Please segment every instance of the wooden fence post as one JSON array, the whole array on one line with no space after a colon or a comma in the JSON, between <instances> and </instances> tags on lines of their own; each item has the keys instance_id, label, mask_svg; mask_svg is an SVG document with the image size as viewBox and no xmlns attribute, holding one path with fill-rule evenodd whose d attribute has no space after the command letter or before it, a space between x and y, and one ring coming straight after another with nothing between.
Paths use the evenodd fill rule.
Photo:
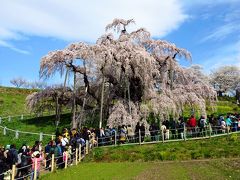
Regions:
<instances>
[{"instance_id":1,"label":"wooden fence post","mask_svg":"<svg viewBox=\"0 0 240 180\"><path fill-rule=\"evenodd\" d=\"M227 125L226 128L227 126L227 135L229 139L229 132L230 126Z\"/></svg>"},{"instance_id":2,"label":"wooden fence post","mask_svg":"<svg viewBox=\"0 0 240 180\"><path fill-rule=\"evenodd\" d=\"M185 142L186 140L186 126L184 122L184 126L183 129L184 127L183 132L183 136Z\"/></svg>"},{"instance_id":3,"label":"wooden fence post","mask_svg":"<svg viewBox=\"0 0 240 180\"><path fill-rule=\"evenodd\" d=\"M15 138L18 139L19 137L19 131L17 129L15 132Z\"/></svg>"},{"instance_id":4,"label":"wooden fence post","mask_svg":"<svg viewBox=\"0 0 240 180\"><path fill-rule=\"evenodd\" d=\"M21 116L21 120L23 120L23 113Z\"/></svg>"},{"instance_id":5,"label":"wooden fence post","mask_svg":"<svg viewBox=\"0 0 240 180\"><path fill-rule=\"evenodd\" d=\"M98 137L98 135L96 139L97 141L97 145L96 145L98 148L98 139L99 141Z\"/></svg>"},{"instance_id":6,"label":"wooden fence post","mask_svg":"<svg viewBox=\"0 0 240 180\"><path fill-rule=\"evenodd\" d=\"M68 152L66 150L65 155L65 170L67 168L68 158Z\"/></svg>"},{"instance_id":7,"label":"wooden fence post","mask_svg":"<svg viewBox=\"0 0 240 180\"><path fill-rule=\"evenodd\" d=\"M89 148L89 142L90 141L86 140L86 156L88 154Z\"/></svg>"},{"instance_id":8,"label":"wooden fence post","mask_svg":"<svg viewBox=\"0 0 240 180\"><path fill-rule=\"evenodd\" d=\"M4 137L6 134L6 127L4 127L3 132Z\"/></svg>"},{"instance_id":9,"label":"wooden fence post","mask_svg":"<svg viewBox=\"0 0 240 180\"><path fill-rule=\"evenodd\" d=\"M54 140L54 135L52 135L51 138L51 140Z\"/></svg>"},{"instance_id":10,"label":"wooden fence post","mask_svg":"<svg viewBox=\"0 0 240 180\"><path fill-rule=\"evenodd\" d=\"M2 118L0 116L0 125L2 122Z\"/></svg>"},{"instance_id":11,"label":"wooden fence post","mask_svg":"<svg viewBox=\"0 0 240 180\"><path fill-rule=\"evenodd\" d=\"M11 116L8 116L8 121L11 122Z\"/></svg>"},{"instance_id":12,"label":"wooden fence post","mask_svg":"<svg viewBox=\"0 0 240 180\"><path fill-rule=\"evenodd\" d=\"M55 165L54 161L55 163L54 154L52 154L51 165L51 172L55 171L54 170L54 163Z\"/></svg>"},{"instance_id":13,"label":"wooden fence post","mask_svg":"<svg viewBox=\"0 0 240 180\"><path fill-rule=\"evenodd\" d=\"M81 162L81 144L79 144L79 162Z\"/></svg>"},{"instance_id":14,"label":"wooden fence post","mask_svg":"<svg viewBox=\"0 0 240 180\"><path fill-rule=\"evenodd\" d=\"M34 161L34 180L38 179L37 178L37 158L35 156Z\"/></svg>"},{"instance_id":15,"label":"wooden fence post","mask_svg":"<svg viewBox=\"0 0 240 180\"><path fill-rule=\"evenodd\" d=\"M78 162L78 148L76 148L75 154L76 158L75 156L76 160L75 162L77 166Z\"/></svg>"},{"instance_id":16,"label":"wooden fence post","mask_svg":"<svg viewBox=\"0 0 240 180\"><path fill-rule=\"evenodd\" d=\"M12 165L12 173L11 180L14 180L15 178L16 169L16 165L14 165L16 164Z\"/></svg>"},{"instance_id":17,"label":"wooden fence post","mask_svg":"<svg viewBox=\"0 0 240 180\"><path fill-rule=\"evenodd\" d=\"M43 141L43 134L44 133L40 132L39 137L39 141Z\"/></svg>"},{"instance_id":18,"label":"wooden fence post","mask_svg":"<svg viewBox=\"0 0 240 180\"><path fill-rule=\"evenodd\" d=\"M163 144L164 142L164 129L161 128L162 140Z\"/></svg>"}]
</instances>

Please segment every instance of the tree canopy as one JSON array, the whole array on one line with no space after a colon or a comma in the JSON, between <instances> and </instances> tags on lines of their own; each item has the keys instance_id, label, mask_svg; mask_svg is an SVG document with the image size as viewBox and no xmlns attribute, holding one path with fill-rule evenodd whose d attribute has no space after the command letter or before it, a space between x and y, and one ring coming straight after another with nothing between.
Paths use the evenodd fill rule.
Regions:
<instances>
[{"instance_id":1,"label":"tree canopy","mask_svg":"<svg viewBox=\"0 0 240 180\"><path fill-rule=\"evenodd\" d=\"M114 19L113 22L106 26L106 31L114 31L119 35L116 39L113 34L108 32L99 38L95 44L88 44L81 42L77 43L73 43L64 49L50 52L42 58L40 65L40 73L42 77L50 77L57 72L63 75L67 69L82 76L82 80L86 89L86 95L90 100L85 103L95 104L99 108L102 102L104 113L104 119L107 119L107 123L110 127L125 124L135 125L140 120L145 121L150 112L161 117L161 119L166 118L170 115L177 117L181 115L186 105L197 107L202 115L206 115L205 106L206 100L212 103L216 100L216 94L213 88L205 81L197 76L191 68L184 68L180 66L176 58L183 58L191 61L191 54L186 50L182 48L178 48L175 44L162 40L157 40L152 38L150 33L144 27L132 32L128 32L128 25L135 22L132 20Z\"/></svg>"}]
</instances>

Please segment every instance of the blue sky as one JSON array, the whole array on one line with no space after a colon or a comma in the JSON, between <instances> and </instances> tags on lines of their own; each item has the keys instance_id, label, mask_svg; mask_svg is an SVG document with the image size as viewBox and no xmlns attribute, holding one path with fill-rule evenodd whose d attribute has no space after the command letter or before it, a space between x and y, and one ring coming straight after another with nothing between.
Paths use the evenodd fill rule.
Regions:
<instances>
[{"instance_id":1,"label":"blue sky","mask_svg":"<svg viewBox=\"0 0 240 180\"><path fill-rule=\"evenodd\" d=\"M156 38L168 40L174 43L179 47L185 48L192 53L192 64L201 64L207 73L216 68L225 64L240 66L240 0L147 0L123 0L119 1L111 0L91 0L87 1L79 0L50 0L42 1L20 0L0 0L1 5L0 12L0 85L11 86L10 80L17 77L21 77L30 81L34 81L39 79L39 69L41 57L45 55L50 51L63 48L72 42L81 41L94 43L99 36L103 34L105 25L109 23L115 18L135 19L136 23L132 28L144 27L151 32L152 36ZM49 84L56 84L62 82L58 76L48 80ZM180 61L185 66L189 66L190 63Z\"/></svg>"}]
</instances>

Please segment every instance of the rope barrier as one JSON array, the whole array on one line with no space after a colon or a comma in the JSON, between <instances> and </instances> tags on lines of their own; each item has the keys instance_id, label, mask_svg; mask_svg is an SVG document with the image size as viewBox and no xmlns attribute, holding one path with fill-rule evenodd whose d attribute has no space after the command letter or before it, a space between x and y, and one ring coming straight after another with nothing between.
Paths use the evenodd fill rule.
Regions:
<instances>
[{"instance_id":1,"label":"rope barrier","mask_svg":"<svg viewBox=\"0 0 240 180\"><path fill-rule=\"evenodd\" d=\"M142 132L135 133L134 136L128 136L126 132L125 136L125 140L122 145L130 145L147 144L165 142L171 142L189 140L205 139L207 138L214 137L227 136L225 135L240 133L240 131L224 133L220 130L224 129L220 126L208 126L203 128L199 127L193 128L189 127L183 128L168 129L168 131L159 130L149 131L149 135L142 136ZM78 149L68 154L69 158L67 158L67 167L72 164L76 164L85 158L85 157L90 149L91 151L94 146L90 141L94 139L90 139L84 146L80 145ZM44 159L45 166L40 166L39 172L44 172L51 168L52 169L58 168L62 168L61 164L62 165L66 163L64 160L64 154L54 158ZM97 143L103 147L111 146L115 146L117 142L123 143L120 139L122 136L117 132L113 135L97 138L98 142ZM14 132L37 135L41 134L43 136L53 136L52 134L38 133L14 130L0 125L0 128L4 128L6 130ZM34 164L30 164L23 167L17 168L18 171L22 169L31 167ZM46 163L53 161L55 162L53 168L51 163L50 167L46 167ZM28 177L34 174L32 172L24 176L15 179L20 179ZM150 138L150 141L144 142L145 138ZM0 175L4 175L10 171L6 171ZM184 136L188 137L186 140ZM215 128L218 131L214 131ZM83 147L83 150L79 149ZM161 139L162 137L163 141ZM60 162L57 161L60 160Z\"/></svg>"},{"instance_id":2,"label":"rope barrier","mask_svg":"<svg viewBox=\"0 0 240 180\"><path fill-rule=\"evenodd\" d=\"M21 131L8 128L5 126L1 126L0 124L0 128L5 129L5 130L17 133L28 134L34 135L38 135L41 136L39 135L47 136L51 136L49 137L54 136L55 138L55 135L53 134L42 133L42 132L37 133L35 132Z\"/></svg>"},{"instance_id":3,"label":"rope barrier","mask_svg":"<svg viewBox=\"0 0 240 180\"><path fill-rule=\"evenodd\" d=\"M16 180L26 178L32 175L33 173L32 172L28 174L27 175L16 178L13 178Z\"/></svg>"}]
</instances>

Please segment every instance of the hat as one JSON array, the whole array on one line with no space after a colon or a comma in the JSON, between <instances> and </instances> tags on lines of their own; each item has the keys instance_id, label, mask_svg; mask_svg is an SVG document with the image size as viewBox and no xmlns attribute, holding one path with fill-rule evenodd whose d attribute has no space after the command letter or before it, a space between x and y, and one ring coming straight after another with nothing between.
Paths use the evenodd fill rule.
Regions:
<instances>
[{"instance_id":1,"label":"hat","mask_svg":"<svg viewBox=\"0 0 240 180\"><path fill-rule=\"evenodd\" d=\"M39 154L41 153L39 151L35 151L32 155L32 157L34 157Z\"/></svg>"},{"instance_id":2,"label":"hat","mask_svg":"<svg viewBox=\"0 0 240 180\"><path fill-rule=\"evenodd\" d=\"M10 149L10 145L6 145L6 149Z\"/></svg>"}]
</instances>

